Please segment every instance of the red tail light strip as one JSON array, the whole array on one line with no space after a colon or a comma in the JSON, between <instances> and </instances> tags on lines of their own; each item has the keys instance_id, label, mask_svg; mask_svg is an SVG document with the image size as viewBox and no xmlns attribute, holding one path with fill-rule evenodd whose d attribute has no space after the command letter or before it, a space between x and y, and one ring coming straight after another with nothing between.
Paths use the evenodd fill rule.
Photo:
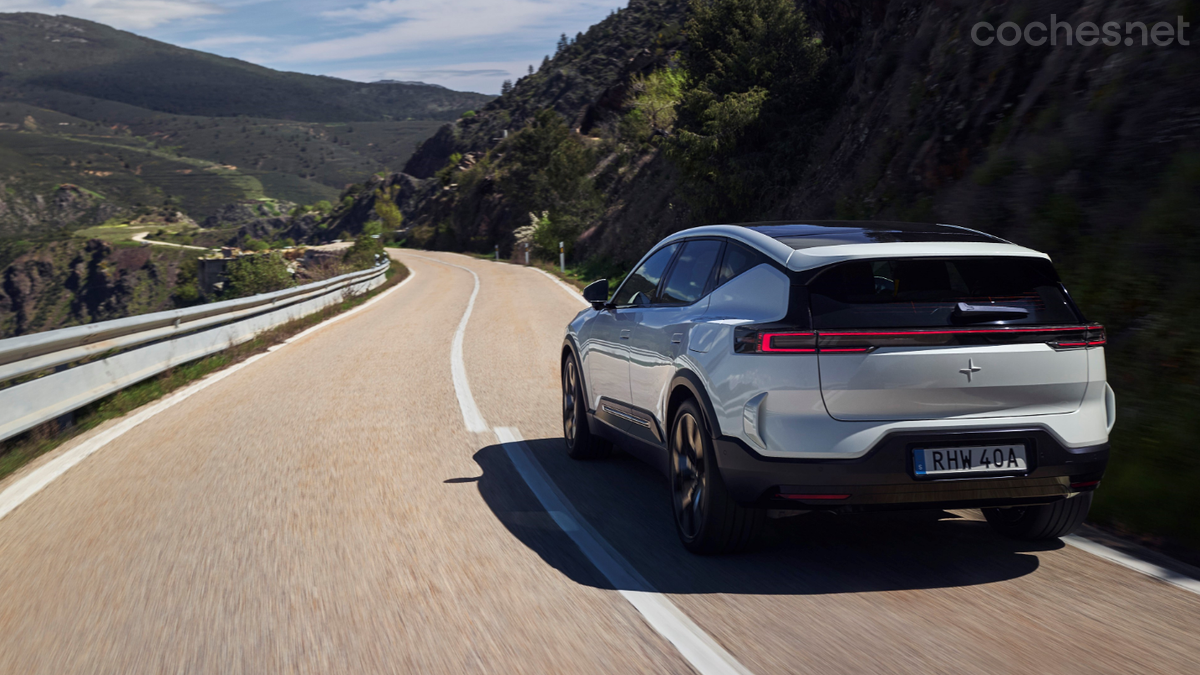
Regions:
<instances>
[{"instance_id":1,"label":"red tail light strip","mask_svg":"<svg viewBox=\"0 0 1200 675\"><path fill-rule=\"evenodd\" d=\"M846 494L790 494L778 493L777 497L790 500L811 501L832 501L848 499L852 495Z\"/></svg>"},{"instance_id":2,"label":"red tail light strip","mask_svg":"<svg viewBox=\"0 0 1200 675\"><path fill-rule=\"evenodd\" d=\"M737 350L743 352L804 354L821 353L866 353L882 347L1004 344L1028 344L1045 343L1057 349L1091 348L1106 345L1105 329L1100 325L1013 328L967 328L943 330L873 331L814 331L800 332L778 331L758 331L750 327L739 328L736 340Z\"/></svg>"}]
</instances>

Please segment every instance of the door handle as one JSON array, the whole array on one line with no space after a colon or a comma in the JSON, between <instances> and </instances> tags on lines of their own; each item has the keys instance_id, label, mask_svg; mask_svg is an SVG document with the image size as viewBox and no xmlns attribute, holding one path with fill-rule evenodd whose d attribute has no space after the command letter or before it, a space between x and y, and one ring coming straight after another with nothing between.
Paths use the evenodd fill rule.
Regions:
<instances>
[{"instance_id":1,"label":"door handle","mask_svg":"<svg viewBox=\"0 0 1200 675\"><path fill-rule=\"evenodd\" d=\"M681 344L683 333L674 333L672 337L672 343L677 344Z\"/></svg>"},{"instance_id":2,"label":"door handle","mask_svg":"<svg viewBox=\"0 0 1200 675\"><path fill-rule=\"evenodd\" d=\"M622 329L620 335L620 339L625 340L630 339L631 335L631 329Z\"/></svg>"}]
</instances>

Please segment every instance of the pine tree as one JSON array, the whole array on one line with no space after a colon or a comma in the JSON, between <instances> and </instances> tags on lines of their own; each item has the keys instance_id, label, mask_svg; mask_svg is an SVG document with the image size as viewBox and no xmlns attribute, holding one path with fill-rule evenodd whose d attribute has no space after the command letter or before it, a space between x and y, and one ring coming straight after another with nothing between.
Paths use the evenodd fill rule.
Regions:
<instances>
[{"instance_id":1,"label":"pine tree","mask_svg":"<svg viewBox=\"0 0 1200 675\"><path fill-rule=\"evenodd\" d=\"M501 89L501 96L506 95L510 93L513 89L513 84L511 80L505 80L503 81Z\"/></svg>"},{"instance_id":2,"label":"pine tree","mask_svg":"<svg viewBox=\"0 0 1200 675\"><path fill-rule=\"evenodd\" d=\"M567 36L564 32L560 37L557 47L556 52L556 56L560 54L568 48L570 44Z\"/></svg>"},{"instance_id":3,"label":"pine tree","mask_svg":"<svg viewBox=\"0 0 1200 675\"><path fill-rule=\"evenodd\" d=\"M528 75L533 75L535 71L534 67L531 63L528 67Z\"/></svg>"}]
</instances>

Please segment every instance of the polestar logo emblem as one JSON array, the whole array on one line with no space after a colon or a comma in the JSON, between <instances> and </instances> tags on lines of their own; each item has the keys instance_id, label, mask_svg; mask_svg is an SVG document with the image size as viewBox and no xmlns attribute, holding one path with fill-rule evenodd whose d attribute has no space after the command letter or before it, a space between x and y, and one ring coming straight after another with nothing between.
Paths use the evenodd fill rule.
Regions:
<instances>
[{"instance_id":1,"label":"polestar logo emblem","mask_svg":"<svg viewBox=\"0 0 1200 675\"><path fill-rule=\"evenodd\" d=\"M975 366L973 362L973 359L969 359L968 367L963 369L959 370L959 372L966 375L968 379L968 383L972 381L973 374L981 372L982 368Z\"/></svg>"}]
</instances>

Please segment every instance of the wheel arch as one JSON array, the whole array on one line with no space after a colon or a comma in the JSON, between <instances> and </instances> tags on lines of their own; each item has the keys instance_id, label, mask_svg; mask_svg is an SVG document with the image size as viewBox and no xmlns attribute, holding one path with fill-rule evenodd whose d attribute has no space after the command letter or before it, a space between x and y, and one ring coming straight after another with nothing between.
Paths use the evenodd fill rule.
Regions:
<instances>
[{"instance_id":1,"label":"wheel arch","mask_svg":"<svg viewBox=\"0 0 1200 675\"><path fill-rule=\"evenodd\" d=\"M562 377L568 356L574 358L578 368L578 376L582 385L584 396L584 408L589 414L592 412L590 404L591 398L591 394L588 381L585 370L584 364L578 346L572 336L568 335L563 342L560 354L560 377Z\"/></svg>"},{"instance_id":2,"label":"wheel arch","mask_svg":"<svg viewBox=\"0 0 1200 675\"><path fill-rule=\"evenodd\" d=\"M711 400L699 376L689 370L684 369L677 372L669 385L664 428L665 433L669 436L675 413L679 406L686 400L690 398L697 401L707 427L714 440L722 435Z\"/></svg>"}]
</instances>

